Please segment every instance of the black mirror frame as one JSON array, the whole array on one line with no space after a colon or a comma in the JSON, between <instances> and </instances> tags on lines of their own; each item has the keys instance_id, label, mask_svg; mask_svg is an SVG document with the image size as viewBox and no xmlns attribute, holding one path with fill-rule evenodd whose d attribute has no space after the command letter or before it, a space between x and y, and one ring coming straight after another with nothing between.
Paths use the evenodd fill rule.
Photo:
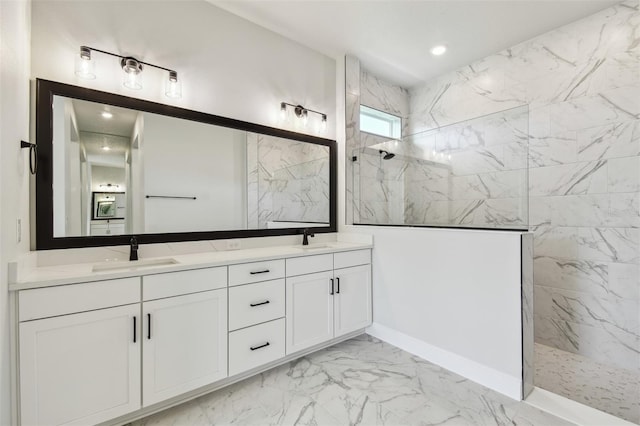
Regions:
<instances>
[{"instance_id":1,"label":"black mirror frame","mask_svg":"<svg viewBox=\"0 0 640 426\"><path fill-rule=\"evenodd\" d=\"M320 145L328 146L330 157L330 217L329 226L312 228L318 233L331 233L337 231L337 148L336 141L214 115L182 108L66 84L42 79L36 79L36 136L38 163L36 178L35 216L36 250L60 249L122 245L128 245L133 234L106 236L53 237L53 157L52 130L53 122L52 105L54 95L95 102L220 126ZM276 236L303 234L303 228L283 228L279 229L232 230L195 232L135 234L140 244L208 240Z\"/></svg>"}]
</instances>

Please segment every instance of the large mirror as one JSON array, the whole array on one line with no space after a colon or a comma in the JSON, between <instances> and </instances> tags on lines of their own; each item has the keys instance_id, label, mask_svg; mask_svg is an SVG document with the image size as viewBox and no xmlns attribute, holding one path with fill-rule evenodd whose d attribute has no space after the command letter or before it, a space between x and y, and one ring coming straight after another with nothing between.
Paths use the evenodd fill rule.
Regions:
<instances>
[{"instance_id":1,"label":"large mirror","mask_svg":"<svg viewBox=\"0 0 640 426\"><path fill-rule=\"evenodd\" d=\"M336 164L335 141L295 133L211 115L44 80L38 80L36 129L39 161L36 192L36 249L125 244L135 234L142 243L294 234L311 227L317 232L336 232Z\"/></svg>"}]
</instances>

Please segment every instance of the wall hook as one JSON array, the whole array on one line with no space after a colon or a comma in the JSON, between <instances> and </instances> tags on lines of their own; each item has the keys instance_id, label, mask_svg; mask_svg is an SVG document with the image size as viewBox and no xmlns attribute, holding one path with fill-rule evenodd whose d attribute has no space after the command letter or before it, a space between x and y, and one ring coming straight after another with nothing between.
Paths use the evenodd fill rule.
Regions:
<instances>
[{"instance_id":1,"label":"wall hook","mask_svg":"<svg viewBox=\"0 0 640 426\"><path fill-rule=\"evenodd\" d=\"M35 175L37 171L37 146L36 144L24 141L21 141L20 146L22 148L29 148L29 164L31 175Z\"/></svg>"}]
</instances>

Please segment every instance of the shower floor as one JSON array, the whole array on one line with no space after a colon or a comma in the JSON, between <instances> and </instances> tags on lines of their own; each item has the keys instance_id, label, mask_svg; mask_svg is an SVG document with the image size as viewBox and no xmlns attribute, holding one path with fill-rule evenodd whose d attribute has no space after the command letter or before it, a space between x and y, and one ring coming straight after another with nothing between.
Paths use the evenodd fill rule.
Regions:
<instances>
[{"instance_id":1,"label":"shower floor","mask_svg":"<svg viewBox=\"0 0 640 426\"><path fill-rule=\"evenodd\" d=\"M640 424L640 373L613 367L594 361L586 357L535 343L535 377L534 382L536 386L632 422Z\"/></svg>"}]
</instances>

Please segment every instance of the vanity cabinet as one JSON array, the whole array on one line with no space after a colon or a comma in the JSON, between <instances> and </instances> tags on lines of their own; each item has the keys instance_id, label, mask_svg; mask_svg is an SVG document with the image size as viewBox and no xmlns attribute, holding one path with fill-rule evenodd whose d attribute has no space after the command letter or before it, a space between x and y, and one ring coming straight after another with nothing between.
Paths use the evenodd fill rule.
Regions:
<instances>
[{"instance_id":1,"label":"vanity cabinet","mask_svg":"<svg viewBox=\"0 0 640 426\"><path fill-rule=\"evenodd\" d=\"M136 410L140 408L141 385L140 380L141 332L139 303L116 307L24 322L19 325L20 341L20 392L21 424L26 425L79 425L96 424Z\"/></svg>"},{"instance_id":2,"label":"vanity cabinet","mask_svg":"<svg viewBox=\"0 0 640 426\"><path fill-rule=\"evenodd\" d=\"M287 304L287 355L296 352L363 328L371 324L372 317L371 302L371 267L370 249L356 251L291 259L287 259ZM302 274L306 271L319 271L311 274ZM332 269L338 264L339 269ZM296 276L289 275L300 274Z\"/></svg>"},{"instance_id":3,"label":"vanity cabinet","mask_svg":"<svg viewBox=\"0 0 640 426\"><path fill-rule=\"evenodd\" d=\"M348 268L336 269L334 273L335 292L333 300L334 304L334 337L338 337L346 334L366 327L370 325L372 321L371 290L371 265L362 265Z\"/></svg>"},{"instance_id":4,"label":"vanity cabinet","mask_svg":"<svg viewBox=\"0 0 640 426\"><path fill-rule=\"evenodd\" d=\"M142 276L142 289L143 354L142 363L143 397L142 406L148 406L227 377L227 267L217 267Z\"/></svg>"},{"instance_id":5,"label":"vanity cabinet","mask_svg":"<svg viewBox=\"0 0 640 426\"><path fill-rule=\"evenodd\" d=\"M161 299L143 303L143 363L143 406L148 406L227 377L227 289L221 289Z\"/></svg>"},{"instance_id":6,"label":"vanity cabinet","mask_svg":"<svg viewBox=\"0 0 640 426\"><path fill-rule=\"evenodd\" d=\"M287 347L287 355L331 339L333 335L333 319L334 311L333 296L331 292L331 283L333 279L333 270L311 274L307 274L294 277L288 277L286 281L286 291Z\"/></svg>"},{"instance_id":7,"label":"vanity cabinet","mask_svg":"<svg viewBox=\"0 0 640 426\"><path fill-rule=\"evenodd\" d=\"M229 295L229 375L236 375L284 357L285 353L285 259L280 259L263 262L254 262L229 266L229 280L230 284Z\"/></svg>"},{"instance_id":8,"label":"vanity cabinet","mask_svg":"<svg viewBox=\"0 0 640 426\"><path fill-rule=\"evenodd\" d=\"M326 346L353 335L371 324L371 251L367 249L333 253L297 255L292 257L167 272L149 272L132 277L16 290L18 352L19 425L86 425L130 418L161 408L164 401L174 402L188 392L204 393L244 377L261 368L294 359L309 352L309 348Z\"/></svg>"}]
</instances>

